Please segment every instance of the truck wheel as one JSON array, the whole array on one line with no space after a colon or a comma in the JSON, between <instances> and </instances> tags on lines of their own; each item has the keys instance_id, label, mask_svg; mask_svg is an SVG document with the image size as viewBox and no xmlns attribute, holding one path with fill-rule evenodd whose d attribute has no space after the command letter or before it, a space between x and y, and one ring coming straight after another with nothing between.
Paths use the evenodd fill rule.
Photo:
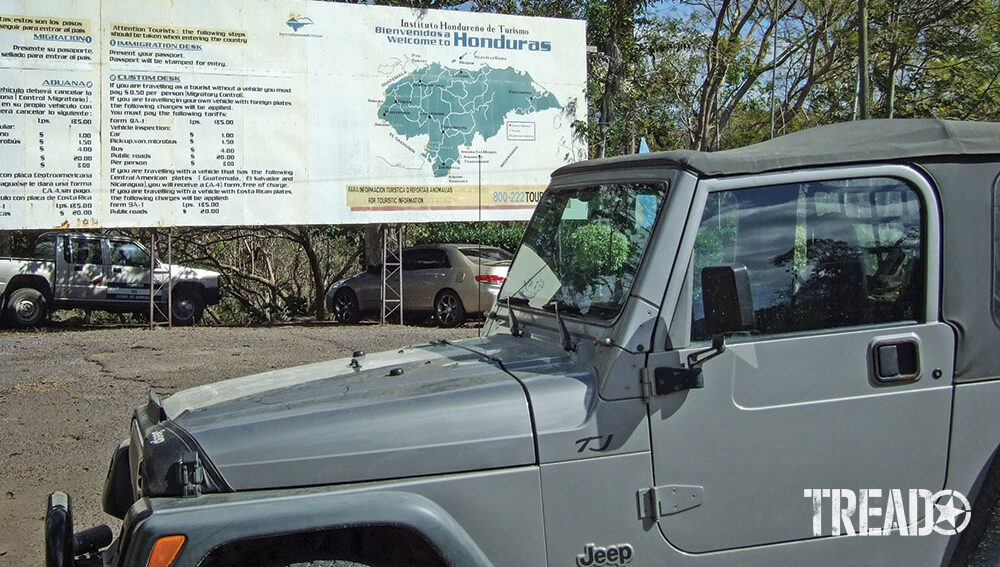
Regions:
<instances>
[{"instance_id":1,"label":"truck wheel","mask_svg":"<svg viewBox=\"0 0 1000 567\"><path fill-rule=\"evenodd\" d=\"M204 310L204 301L200 295L186 290L181 290L173 294L172 303L172 312L173 324L181 326L189 326L201 320Z\"/></svg>"},{"instance_id":2,"label":"truck wheel","mask_svg":"<svg viewBox=\"0 0 1000 567\"><path fill-rule=\"evenodd\" d=\"M35 326L39 324L45 316L47 309L45 298L41 292L33 288L21 288L12 292L8 297L6 313L8 322L13 326L22 328Z\"/></svg>"},{"instance_id":3,"label":"truck wheel","mask_svg":"<svg viewBox=\"0 0 1000 567\"><path fill-rule=\"evenodd\" d=\"M360 309L357 298L351 289L345 288L337 291L334 296L333 303L333 311L336 320L341 323L357 323L360 319Z\"/></svg>"},{"instance_id":4,"label":"truck wheel","mask_svg":"<svg viewBox=\"0 0 1000 567\"><path fill-rule=\"evenodd\" d=\"M446 289L440 292L436 298L434 303L435 317L439 325L446 328L454 327L461 324L465 321L466 315L461 299L454 291Z\"/></svg>"}]
</instances>

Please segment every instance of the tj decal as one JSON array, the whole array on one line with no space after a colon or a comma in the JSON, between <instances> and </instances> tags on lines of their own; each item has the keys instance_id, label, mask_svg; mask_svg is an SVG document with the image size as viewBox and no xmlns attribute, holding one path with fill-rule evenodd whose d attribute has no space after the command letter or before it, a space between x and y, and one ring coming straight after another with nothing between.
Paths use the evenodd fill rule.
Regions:
<instances>
[{"instance_id":1,"label":"tj decal","mask_svg":"<svg viewBox=\"0 0 1000 567\"><path fill-rule=\"evenodd\" d=\"M608 436L594 436L580 439L575 441L575 442L578 447L577 452L581 453L588 449L593 452L598 452L605 451L610 445L613 438L613 434L609 434Z\"/></svg>"}]
</instances>

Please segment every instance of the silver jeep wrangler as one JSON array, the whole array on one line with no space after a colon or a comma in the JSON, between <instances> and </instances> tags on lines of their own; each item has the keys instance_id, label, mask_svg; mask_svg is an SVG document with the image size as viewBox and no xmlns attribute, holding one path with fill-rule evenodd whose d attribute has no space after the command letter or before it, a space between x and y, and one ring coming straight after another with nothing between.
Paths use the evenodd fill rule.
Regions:
<instances>
[{"instance_id":1,"label":"silver jeep wrangler","mask_svg":"<svg viewBox=\"0 0 1000 567\"><path fill-rule=\"evenodd\" d=\"M849 122L808 130L737 150L709 153L674 151L578 163L556 170L526 233L480 338L354 357L200 386L160 400L154 395L135 412L130 435L114 453L105 488L104 509L125 522L113 544L107 527L74 534L69 499L61 492L51 496L46 527L48 565L191 566L498 565L924 565L997 563L1000 482L1000 193L1000 125L932 120Z\"/></svg>"}]
</instances>

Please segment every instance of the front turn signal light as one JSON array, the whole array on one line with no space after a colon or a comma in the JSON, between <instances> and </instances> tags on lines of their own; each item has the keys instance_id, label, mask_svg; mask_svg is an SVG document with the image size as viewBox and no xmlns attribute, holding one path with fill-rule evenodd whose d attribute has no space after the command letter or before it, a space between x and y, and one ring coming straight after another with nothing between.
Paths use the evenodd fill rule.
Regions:
<instances>
[{"instance_id":1,"label":"front turn signal light","mask_svg":"<svg viewBox=\"0 0 1000 567\"><path fill-rule=\"evenodd\" d=\"M170 567L178 555L186 540L185 535L172 535L159 538L154 545L153 549L146 567Z\"/></svg>"}]
</instances>

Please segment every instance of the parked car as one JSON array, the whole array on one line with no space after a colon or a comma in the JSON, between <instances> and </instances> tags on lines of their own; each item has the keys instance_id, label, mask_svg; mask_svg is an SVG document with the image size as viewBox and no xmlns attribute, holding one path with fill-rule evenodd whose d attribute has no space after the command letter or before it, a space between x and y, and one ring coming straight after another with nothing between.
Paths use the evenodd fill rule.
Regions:
<instances>
[{"instance_id":1,"label":"parked car","mask_svg":"<svg viewBox=\"0 0 1000 567\"><path fill-rule=\"evenodd\" d=\"M499 248L474 244L432 244L405 248L402 252L402 305L405 314L432 315L441 327L452 327L462 324L470 314L481 315L492 308L514 255ZM380 264L371 266L364 272L332 284L327 290L327 306L338 322L353 323L368 315L376 315L381 313L383 268Z\"/></svg>"},{"instance_id":2,"label":"parked car","mask_svg":"<svg viewBox=\"0 0 1000 567\"><path fill-rule=\"evenodd\" d=\"M149 309L151 261L155 266L154 275L155 298L162 313L166 310L168 277L170 281L173 323L180 325L190 325L200 320L206 306L217 304L221 297L218 272L175 265L169 266L151 258L147 249L131 238L105 234L47 232L38 237L32 258L0 258L0 308L7 323L18 328L39 325L49 311L64 308L98 309L113 312L130 312L148 315Z\"/></svg>"}]
</instances>

